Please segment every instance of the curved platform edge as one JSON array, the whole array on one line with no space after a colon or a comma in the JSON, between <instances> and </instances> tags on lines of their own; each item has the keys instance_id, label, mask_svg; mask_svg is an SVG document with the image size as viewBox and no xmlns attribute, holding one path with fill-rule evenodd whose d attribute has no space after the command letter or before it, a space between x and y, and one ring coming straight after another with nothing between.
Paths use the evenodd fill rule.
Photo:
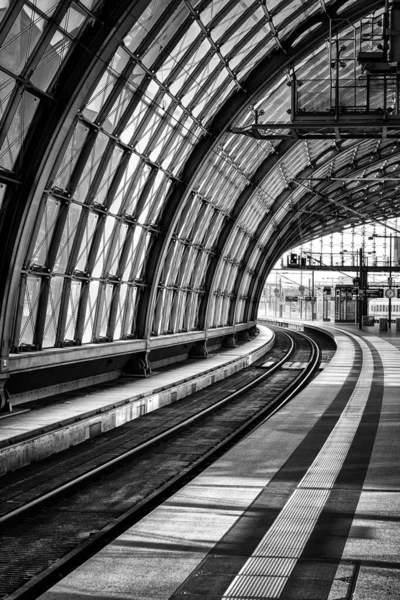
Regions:
<instances>
[{"instance_id":1,"label":"curved platform edge","mask_svg":"<svg viewBox=\"0 0 400 600\"><path fill-rule=\"evenodd\" d=\"M186 594L194 598L251 597L245 594L239 595L226 593L229 582L251 555L255 538L272 524L295 489L302 466L305 442L346 385L356 358L354 346L350 338L337 332L338 349L331 361L323 371L283 409L261 425L209 467L201 474L135 525L41 596L39 600L54 600L70 598L81 600L89 596L105 600L108 596L106 590L112 589L117 597L126 598L133 594L137 600L179 599ZM319 429L314 436L321 445ZM278 480L276 475L284 469L285 473ZM263 567L256 574L264 578ZM267 557L264 562L269 564L274 561ZM277 558L283 565L287 559ZM286 536L277 534L278 541Z\"/></svg>"},{"instance_id":2,"label":"curved platform edge","mask_svg":"<svg viewBox=\"0 0 400 600\"><path fill-rule=\"evenodd\" d=\"M147 379L122 380L116 385L112 400L110 402L110 389L97 389L91 393L86 390L77 390L75 399L69 394L67 401L36 411L30 411L0 420L0 475L27 465L34 461L38 461L126 423L140 416L174 402L225 378L250 365L273 347L275 337L272 331L264 326L259 326L260 333L256 338L236 348L227 349L216 355L171 369L164 373L160 372Z\"/></svg>"}]
</instances>

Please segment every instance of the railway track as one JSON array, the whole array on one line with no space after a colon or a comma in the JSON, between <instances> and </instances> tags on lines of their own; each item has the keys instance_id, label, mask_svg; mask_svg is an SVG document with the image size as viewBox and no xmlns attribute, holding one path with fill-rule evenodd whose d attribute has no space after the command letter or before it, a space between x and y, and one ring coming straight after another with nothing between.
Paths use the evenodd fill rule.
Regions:
<instances>
[{"instance_id":1,"label":"railway track","mask_svg":"<svg viewBox=\"0 0 400 600\"><path fill-rule=\"evenodd\" d=\"M154 412L93 440L84 448L84 444L2 478L0 553L0 597L9 600L36 597L168 497L264 420L270 417L285 404L314 376L321 360L321 351L314 339L299 333L277 331L275 348L251 367L186 399ZM262 366L267 361L268 369Z\"/></svg>"}]
</instances>

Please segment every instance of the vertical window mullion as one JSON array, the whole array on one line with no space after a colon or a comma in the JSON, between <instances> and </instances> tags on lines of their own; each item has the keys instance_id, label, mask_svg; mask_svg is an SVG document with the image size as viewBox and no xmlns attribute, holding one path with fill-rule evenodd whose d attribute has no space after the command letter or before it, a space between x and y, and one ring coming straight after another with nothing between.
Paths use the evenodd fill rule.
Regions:
<instances>
[{"instance_id":1,"label":"vertical window mullion","mask_svg":"<svg viewBox=\"0 0 400 600\"><path fill-rule=\"evenodd\" d=\"M19 343L21 326L23 315L23 311L27 281L27 274L23 273L20 281L19 292L16 310L15 317L13 336L13 349L18 349Z\"/></svg>"},{"instance_id":2,"label":"vertical window mullion","mask_svg":"<svg viewBox=\"0 0 400 600\"><path fill-rule=\"evenodd\" d=\"M14 118L15 114L19 107L21 100L21 98L26 88L20 83L16 83L16 85L12 93L12 96L8 103L6 110L0 122L0 147L1 149L8 135L11 124Z\"/></svg>"},{"instance_id":3,"label":"vertical window mullion","mask_svg":"<svg viewBox=\"0 0 400 600\"><path fill-rule=\"evenodd\" d=\"M47 259L47 264L48 268L52 271L54 267L57 255L68 215L69 206L69 202L65 202L61 206L58 213L57 220L52 237Z\"/></svg>"},{"instance_id":4,"label":"vertical window mullion","mask_svg":"<svg viewBox=\"0 0 400 600\"><path fill-rule=\"evenodd\" d=\"M68 312L69 299L71 291L71 280L68 278L64 280L60 309L59 318L57 327L55 347L63 347L64 343L67 316Z\"/></svg>"},{"instance_id":5,"label":"vertical window mullion","mask_svg":"<svg viewBox=\"0 0 400 600\"><path fill-rule=\"evenodd\" d=\"M132 326L129 322L129 317L131 313L130 309L132 308L132 313L133 315L137 302L138 289L136 286L128 285L128 288L123 309L122 321L121 326L121 339L125 339L135 333Z\"/></svg>"},{"instance_id":6,"label":"vertical window mullion","mask_svg":"<svg viewBox=\"0 0 400 600\"><path fill-rule=\"evenodd\" d=\"M31 236L27 251L25 263L27 266L30 263L33 253L35 246L36 240L38 236L42 220L46 207L46 202L47 198L43 197L38 208L37 215L34 227Z\"/></svg>"},{"instance_id":7,"label":"vertical window mullion","mask_svg":"<svg viewBox=\"0 0 400 600\"><path fill-rule=\"evenodd\" d=\"M70 5L70 0L61 0L58 4L57 9L50 19L47 20L44 35L42 35L39 42L33 51L24 68L23 72L29 73L33 73L38 65L43 55L49 47L51 40L58 28Z\"/></svg>"},{"instance_id":8,"label":"vertical window mullion","mask_svg":"<svg viewBox=\"0 0 400 600\"><path fill-rule=\"evenodd\" d=\"M71 176L68 191L73 197L78 186L82 176L87 163L89 159L96 142L97 136L97 130L92 128L87 135L87 136L82 147L80 155L76 163Z\"/></svg>"},{"instance_id":9,"label":"vertical window mullion","mask_svg":"<svg viewBox=\"0 0 400 600\"><path fill-rule=\"evenodd\" d=\"M101 214L99 218L93 235L89 253L86 268L87 273L92 273L95 264L99 249L100 244L104 230L105 224L106 215Z\"/></svg>"},{"instance_id":10,"label":"vertical window mullion","mask_svg":"<svg viewBox=\"0 0 400 600\"><path fill-rule=\"evenodd\" d=\"M84 331L85 319L87 309L89 293L89 287L90 281L84 281L82 284L81 294L80 296L79 305L76 323L76 330L75 337L78 343L81 345Z\"/></svg>"},{"instance_id":11,"label":"vertical window mullion","mask_svg":"<svg viewBox=\"0 0 400 600\"><path fill-rule=\"evenodd\" d=\"M96 303L95 313L93 326L92 337L94 341L98 341L100 336L100 330L103 312L106 308L106 285L103 281L102 283L100 283L98 295Z\"/></svg>"},{"instance_id":12,"label":"vertical window mullion","mask_svg":"<svg viewBox=\"0 0 400 600\"><path fill-rule=\"evenodd\" d=\"M40 288L40 296L38 308L36 317L36 321L33 341L33 345L38 349L42 349L43 341L43 337L46 319L46 315L49 296L50 284L50 276L42 277Z\"/></svg>"},{"instance_id":13,"label":"vertical window mullion","mask_svg":"<svg viewBox=\"0 0 400 600\"><path fill-rule=\"evenodd\" d=\"M10 8L7 15L3 20L1 25L0 40L0 48L7 38L8 35L17 19L18 16L24 4L25 0L14 0L10 4Z\"/></svg>"},{"instance_id":14,"label":"vertical window mullion","mask_svg":"<svg viewBox=\"0 0 400 600\"><path fill-rule=\"evenodd\" d=\"M119 301L121 290L121 285L115 284L113 287L113 291L111 303L110 308L110 313L108 321L107 334L107 338L113 341L115 330L116 325L116 321L119 305Z\"/></svg>"},{"instance_id":15,"label":"vertical window mullion","mask_svg":"<svg viewBox=\"0 0 400 600\"><path fill-rule=\"evenodd\" d=\"M76 234L70 256L68 262L66 272L68 273L72 273L75 267L78 257L83 237L87 223L89 215L89 211L87 210L82 210L78 225Z\"/></svg>"},{"instance_id":16,"label":"vertical window mullion","mask_svg":"<svg viewBox=\"0 0 400 600\"><path fill-rule=\"evenodd\" d=\"M121 221L116 221L112 232L110 235L111 238L108 246L107 255L104 260L104 274L108 274L111 268L112 264L112 260L114 256L114 252L116 251L116 245L117 245L121 229L121 225L122 225ZM118 261L118 263L120 262L121 256Z\"/></svg>"}]
</instances>

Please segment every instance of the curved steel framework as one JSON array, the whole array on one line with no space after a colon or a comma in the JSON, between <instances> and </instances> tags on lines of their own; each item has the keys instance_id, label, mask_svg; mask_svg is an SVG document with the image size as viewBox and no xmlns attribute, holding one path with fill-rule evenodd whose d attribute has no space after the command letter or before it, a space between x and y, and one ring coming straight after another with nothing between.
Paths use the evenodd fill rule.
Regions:
<instances>
[{"instance_id":1,"label":"curved steel framework","mask_svg":"<svg viewBox=\"0 0 400 600\"><path fill-rule=\"evenodd\" d=\"M394 139L332 140L259 140L232 134L229 127L250 124L249 104L263 108L270 120L287 121L290 102L285 72L295 64L299 76L309 77L323 69L323 46L329 24L338 14L349 22L383 6L384 1L342 0L120 0L17 0L1 3L0 14L1 127L0 132L0 294L1 372L7 374L11 354L42 351L43 355L64 347L142 339L145 350L153 337L253 323L263 283L276 258L295 244L364 220L385 219L400 213L396 181L370 182L375 173L400 176L399 144ZM350 173L366 180L345 184L332 177Z\"/></svg>"}]
</instances>

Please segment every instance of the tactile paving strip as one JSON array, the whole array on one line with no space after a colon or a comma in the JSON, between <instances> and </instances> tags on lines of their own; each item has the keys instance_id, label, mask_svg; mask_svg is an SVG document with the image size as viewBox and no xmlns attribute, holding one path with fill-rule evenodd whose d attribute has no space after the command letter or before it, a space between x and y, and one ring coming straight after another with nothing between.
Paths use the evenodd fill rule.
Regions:
<instances>
[{"instance_id":1,"label":"tactile paving strip","mask_svg":"<svg viewBox=\"0 0 400 600\"><path fill-rule=\"evenodd\" d=\"M363 363L360 375L354 391L339 420L321 450L296 489L249 559L223 594L223 598L247 599L254 598L279 598L296 563L297 562L265 563L266 570L261 574L251 576L245 575L252 559L260 556L298 559L319 517L336 478L341 469L361 419L371 389L373 377L373 356L365 342L359 340L363 354Z\"/></svg>"}]
</instances>

